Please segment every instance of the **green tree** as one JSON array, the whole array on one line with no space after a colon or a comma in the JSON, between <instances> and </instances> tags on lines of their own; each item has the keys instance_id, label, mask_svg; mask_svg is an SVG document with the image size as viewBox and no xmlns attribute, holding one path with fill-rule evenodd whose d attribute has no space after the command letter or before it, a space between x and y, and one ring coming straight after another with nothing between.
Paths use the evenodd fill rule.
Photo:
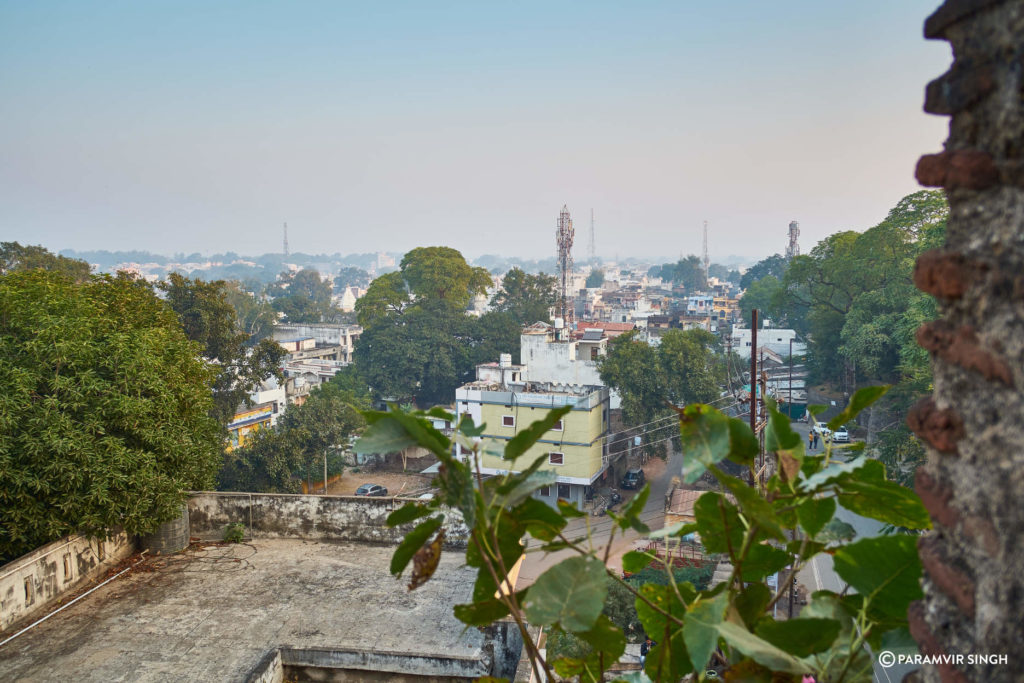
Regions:
<instances>
[{"instance_id":1,"label":"green tree","mask_svg":"<svg viewBox=\"0 0 1024 683\"><path fill-rule=\"evenodd\" d=\"M271 336L277 319L276 311L263 295L244 289L237 281L227 281L224 288L226 299L234 309L239 330L248 335L247 344L251 346L263 339Z\"/></svg>"},{"instance_id":2,"label":"green tree","mask_svg":"<svg viewBox=\"0 0 1024 683\"><path fill-rule=\"evenodd\" d=\"M598 268L594 268L588 275L585 284L585 288L598 288L602 286L605 281L605 275L604 271Z\"/></svg>"},{"instance_id":3,"label":"green tree","mask_svg":"<svg viewBox=\"0 0 1024 683\"><path fill-rule=\"evenodd\" d=\"M223 424L227 424L240 405L249 404L249 395L273 375L283 380L279 366L286 352L277 343L269 339L263 339L249 347L250 335L241 329L229 296L232 290L224 281L206 282L172 273L159 286L164 293L171 308L177 314L188 338L200 344L205 357L219 368L213 387L214 406L212 414Z\"/></svg>"},{"instance_id":4,"label":"green tree","mask_svg":"<svg viewBox=\"0 0 1024 683\"><path fill-rule=\"evenodd\" d=\"M400 270L380 276L372 281L365 295L357 300L355 306L358 323L364 328L370 328L377 322L401 314L413 301Z\"/></svg>"},{"instance_id":5,"label":"green tree","mask_svg":"<svg viewBox=\"0 0 1024 683\"><path fill-rule=\"evenodd\" d=\"M91 267L87 262L54 254L41 246L35 245L21 245L17 242L1 242L0 247L0 276L12 272L40 269L52 272L62 273L78 282L83 282L88 279L91 272Z\"/></svg>"},{"instance_id":6,"label":"green tree","mask_svg":"<svg viewBox=\"0 0 1024 683\"><path fill-rule=\"evenodd\" d=\"M411 250L402 258L400 269L404 280L412 294L419 299L448 302L455 308L465 308L475 294L485 294L492 283L491 277L485 268L473 267L467 263L460 252L449 247L422 247Z\"/></svg>"},{"instance_id":7,"label":"green tree","mask_svg":"<svg viewBox=\"0 0 1024 683\"><path fill-rule=\"evenodd\" d=\"M530 274L516 267L509 270L503 278L501 287L495 294L491 302L492 309L497 312L510 314L517 323L524 326L540 321L550 322L550 311L558 299L556 278L543 273Z\"/></svg>"},{"instance_id":8,"label":"green tree","mask_svg":"<svg viewBox=\"0 0 1024 683\"><path fill-rule=\"evenodd\" d=\"M664 264L659 272L661 278L683 286L688 291L701 290L707 285L704 277L703 264L700 258L695 255L690 255L674 264Z\"/></svg>"},{"instance_id":9,"label":"green tree","mask_svg":"<svg viewBox=\"0 0 1024 683\"><path fill-rule=\"evenodd\" d=\"M303 404L289 406L276 428L259 430L245 445L226 454L218 479L218 487L222 490L231 490L292 493L300 490L301 480L308 478L321 480L325 463L329 476L341 472L344 467L344 454L348 449L349 441L365 424L358 410L369 408L367 400L337 383L330 381L314 389Z\"/></svg>"},{"instance_id":10,"label":"green tree","mask_svg":"<svg viewBox=\"0 0 1024 683\"><path fill-rule=\"evenodd\" d=\"M213 409L211 386L218 372L201 358L201 347L187 338L174 312L146 284L125 276L92 276L78 284L64 274L40 271L9 273L0 279L0 435L0 556L11 558L74 531L100 536L119 526L130 533L145 533L178 514L188 491L211 486L223 444L221 428L210 415Z\"/></svg>"},{"instance_id":11,"label":"green tree","mask_svg":"<svg viewBox=\"0 0 1024 683\"><path fill-rule=\"evenodd\" d=\"M788 268L788 262L786 258L779 254L775 254L760 261L746 271L742 276L739 283L741 288L745 290L753 283L767 276L772 276L778 281L782 280Z\"/></svg>"},{"instance_id":12,"label":"green tree","mask_svg":"<svg viewBox=\"0 0 1024 683\"><path fill-rule=\"evenodd\" d=\"M368 286L372 278L365 270L355 267L342 267L333 280L334 291L339 294L344 292L347 287L353 287L364 288Z\"/></svg>"},{"instance_id":13,"label":"green tree","mask_svg":"<svg viewBox=\"0 0 1024 683\"><path fill-rule=\"evenodd\" d=\"M272 296L274 309L284 314L289 323L316 323L333 321L340 311L332 302L332 282L327 278L322 279L316 270L304 269L295 273L288 272L282 273L278 280L267 288L268 295Z\"/></svg>"},{"instance_id":14,"label":"green tree","mask_svg":"<svg viewBox=\"0 0 1024 683\"><path fill-rule=\"evenodd\" d=\"M602 381L619 392L622 399L623 420L628 424L635 425L647 424L671 414L670 404L681 405L712 400L718 396L722 370L715 357L716 337L703 330L669 330L661 338L657 348L639 340L635 331L619 336L611 342L608 352L599 362L599 370ZM665 426L645 432L644 443L660 442L671 436L670 427ZM661 448L651 450L651 454L662 453Z\"/></svg>"},{"instance_id":15,"label":"green tree","mask_svg":"<svg viewBox=\"0 0 1024 683\"><path fill-rule=\"evenodd\" d=\"M741 296L739 303L743 319L749 321L751 317L751 310L757 309L762 320L766 317L776 320L782 319L780 300L785 297L785 291L779 281L772 275L768 275L751 283Z\"/></svg>"}]
</instances>

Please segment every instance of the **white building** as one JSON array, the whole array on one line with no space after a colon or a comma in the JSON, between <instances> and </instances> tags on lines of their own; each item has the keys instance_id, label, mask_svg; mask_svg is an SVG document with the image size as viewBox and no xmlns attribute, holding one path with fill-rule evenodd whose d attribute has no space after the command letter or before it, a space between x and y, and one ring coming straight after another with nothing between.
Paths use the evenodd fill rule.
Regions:
<instances>
[{"instance_id":1,"label":"white building","mask_svg":"<svg viewBox=\"0 0 1024 683\"><path fill-rule=\"evenodd\" d=\"M806 343L796 341L796 332L791 329L769 328L758 329L757 340L758 348L764 348L784 357L789 357L791 347L793 356L804 355L806 351ZM743 358L749 358L752 350L752 330L745 328L738 328L734 327L732 333L732 350ZM789 346L792 340L792 347Z\"/></svg>"},{"instance_id":2,"label":"white building","mask_svg":"<svg viewBox=\"0 0 1024 683\"><path fill-rule=\"evenodd\" d=\"M583 386L603 386L597 367L597 360L607 353L607 340L603 330L584 328L582 338L572 339L569 331L560 326L561 321L557 319L555 326L539 322L524 329L521 335L521 362L528 367L528 380L536 382L548 382L556 384ZM621 397L612 390L610 398L612 410L621 407Z\"/></svg>"}]
</instances>

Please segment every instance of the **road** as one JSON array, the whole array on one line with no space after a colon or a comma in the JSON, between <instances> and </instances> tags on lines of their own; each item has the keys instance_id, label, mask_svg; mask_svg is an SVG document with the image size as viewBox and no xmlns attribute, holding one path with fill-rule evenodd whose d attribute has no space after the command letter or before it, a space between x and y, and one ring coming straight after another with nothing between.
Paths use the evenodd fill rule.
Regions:
<instances>
[{"instance_id":1,"label":"road","mask_svg":"<svg viewBox=\"0 0 1024 683\"><path fill-rule=\"evenodd\" d=\"M814 557L798 576L798 581L808 587L809 591L826 590L841 593L847 588L847 584L836 574L833 568L831 555L823 553ZM837 505L835 517L853 527L856 533L855 539L878 537L884 526L881 522L855 514ZM874 664L874 683L899 683L905 675L919 667L911 665L895 665L889 668L884 668L875 659ZM806 442L809 426L804 423L793 423L794 430L799 432ZM811 453L821 453L820 449Z\"/></svg>"},{"instance_id":2,"label":"road","mask_svg":"<svg viewBox=\"0 0 1024 683\"><path fill-rule=\"evenodd\" d=\"M639 518L652 529L662 528L664 519L664 500L673 476L678 476L682 470L682 454L674 451L666 462L653 459L644 468L652 492ZM566 537L585 539L589 527L592 542L602 557L614 524L607 516L590 516L571 520L566 528ZM551 553L530 552L529 547L520 571L516 589L522 589L532 584L543 571L575 553L570 550ZM609 565L620 569L620 556L632 548L633 542L642 536L632 529L623 532L617 529L612 544ZM620 491L624 498L623 504L636 493L631 491ZM539 542L533 541L534 547L539 546Z\"/></svg>"}]
</instances>

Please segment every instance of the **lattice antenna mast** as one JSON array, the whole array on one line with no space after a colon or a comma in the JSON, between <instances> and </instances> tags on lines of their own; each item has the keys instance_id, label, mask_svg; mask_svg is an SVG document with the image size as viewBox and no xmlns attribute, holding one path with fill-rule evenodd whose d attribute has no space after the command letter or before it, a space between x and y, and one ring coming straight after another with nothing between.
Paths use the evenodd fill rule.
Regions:
<instances>
[{"instance_id":1,"label":"lattice antenna mast","mask_svg":"<svg viewBox=\"0 0 1024 683\"><path fill-rule=\"evenodd\" d=\"M289 250L287 230L287 224L285 221L283 228L283 253L286 258L289 256Z\"/></svg>"},{"instance_id":2,"label":"lattice antenna mast","mask_svg":"<svg viewBox=\"0 0 1024 683\"><path fill-rule=\"evenodd\" d=\"M596 245L595 240L594 217L594 210L591 208L590 234L589 253L589 259L592 264L596 264Z\"/></svg>"},{"instance_id":3,"label":"lattice antenna mast","mask_svg":"<svg viewBox=\"0 0 1024 683\"><path fill-rule=\"evenodd\" d=\"M786 256L787 260L791 260L794 257L800 255L800 250L798 240L800 234L799 223L796 221L791 221L789 225L789 239L786 251Z\"/></svg>"},{"instance_id":4,"label":"lattice antenna mast","mask_svg":"<svg viewBox=\"0 0 1024 683\"><path fill-rule=\"evenodd\" d=\"M560 316L563 320L566 329L571 331L574 315L574 307L572 303L569 290L571 286L573 268L572 249L574 238L574 229L567 205L563 205L558 221L556 231L556 238L558 250L558 264L560 280Z\"/></svg>"},{"instance_id":5,"label":"lattice antenna mast","mask_svg":"<svg viewBox=\"0 0 1024 683\"><path fill-rule=\"evenodd\" d=\"M706 288L709 280L709 269L710 263L708 249L708 222L705 220L703 224L703 263L705 286Z\"/></svg>"}]
</instances>

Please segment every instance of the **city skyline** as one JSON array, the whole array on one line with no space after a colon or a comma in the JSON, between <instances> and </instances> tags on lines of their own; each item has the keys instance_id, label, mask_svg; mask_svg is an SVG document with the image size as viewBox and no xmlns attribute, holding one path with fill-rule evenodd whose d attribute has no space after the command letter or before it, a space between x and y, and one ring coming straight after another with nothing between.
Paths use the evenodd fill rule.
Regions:
<instances>
[{"instance_id":1,"label":"city skyline","mask_svg":"<svg viewBox=\"0 0 1024 683\"><path fill-rule=\"evenodd\" d=\"M842 8L795 1L782 8L747 2L698 9L666 2L625 9L611 3L482 7L472 3L351 5L198 4L0 4L0 112L7 123L0 132L0 225L6 238L53 249L265 254L280 251L282 223L288 222L291 250L312 253L395 251L445 243L472 257L492 252L538 259L553 253L558 208L567 203L577 226L576 257L585 256L593 208L598 256L662 259L699 252L703 220L709 221L711 258L739 255L750 261L783 250L788 221L799 220L805 250L835 230L871 228L903 196L917 189L912 166L922 151L940 149L946 121L921 112L922 85L949 67L949 47L922 39L920 21L932 7L916 0L896 7L877 1Z\"/></svg>"}]
</instances>

